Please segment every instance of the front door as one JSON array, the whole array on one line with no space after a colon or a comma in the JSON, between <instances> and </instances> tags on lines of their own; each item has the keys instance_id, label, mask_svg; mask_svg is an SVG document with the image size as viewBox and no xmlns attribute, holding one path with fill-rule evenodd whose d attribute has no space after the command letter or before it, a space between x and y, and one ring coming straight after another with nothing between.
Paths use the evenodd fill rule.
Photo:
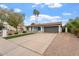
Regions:
<instances>
[{"instance_id":1,"label":"front door","mask_svg":"<svg viewBox=\"0 0 79 59\"><path fill-rule=\"evenodd\" d=\"M38 27L38 31L41 31L41 27Z\"/></svg>"}]
</instances>

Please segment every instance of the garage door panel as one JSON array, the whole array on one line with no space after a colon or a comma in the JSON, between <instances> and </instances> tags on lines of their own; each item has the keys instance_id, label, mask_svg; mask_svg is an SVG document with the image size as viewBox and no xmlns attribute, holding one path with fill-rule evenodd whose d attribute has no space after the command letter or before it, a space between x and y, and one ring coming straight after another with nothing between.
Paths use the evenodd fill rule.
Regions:
<instances>
[{"instance_id":1,"label":"garage door panel","mask_svg":"<svg viewBox=\"0 0 79 59\"><path fill-rule=\"evenodd\" d=\"M53 26L55 27L44 27L44 32L50 32L57 33L58 31L58 26Z\"/></svg>"}]
</instances>

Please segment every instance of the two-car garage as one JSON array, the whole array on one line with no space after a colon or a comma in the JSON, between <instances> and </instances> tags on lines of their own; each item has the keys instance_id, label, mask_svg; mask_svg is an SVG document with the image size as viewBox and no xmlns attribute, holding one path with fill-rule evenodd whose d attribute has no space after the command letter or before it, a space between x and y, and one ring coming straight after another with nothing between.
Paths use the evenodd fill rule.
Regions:
<instances>
[{"instance_id":1,"label":"two-car garage","mask_svg":"<svg viewBox=\"0 0 79 59\"><path fill-rule=\"evenodd\" d=\"M59 29L59 27L57 26L53 26L49 27L44 27L44 32L56 33L58 33Z\"/></svg>"}]
</instances>

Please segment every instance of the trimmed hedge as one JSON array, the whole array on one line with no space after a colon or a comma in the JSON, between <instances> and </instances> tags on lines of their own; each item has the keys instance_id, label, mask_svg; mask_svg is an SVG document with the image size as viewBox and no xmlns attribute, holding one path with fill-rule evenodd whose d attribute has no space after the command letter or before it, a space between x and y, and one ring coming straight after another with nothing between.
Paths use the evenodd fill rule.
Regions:
<instances>
[{"instance_id":1,"label":"trimmed hedge","mask_svg":"<svg viewBox=\"0 0 79 59\"><path fill-rule=\"evenodd\" d=\"M6 39L9 39L19 37L27 35L33 34L35 33L22 33L24 34L19 34L11 35L7 37L3 37Z\"/></svg>"}]
</instances>

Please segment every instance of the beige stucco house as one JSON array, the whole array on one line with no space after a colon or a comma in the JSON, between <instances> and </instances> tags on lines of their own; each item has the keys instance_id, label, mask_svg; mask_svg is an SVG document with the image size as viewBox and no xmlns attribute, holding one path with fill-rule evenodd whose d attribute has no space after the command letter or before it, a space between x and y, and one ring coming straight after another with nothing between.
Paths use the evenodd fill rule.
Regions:
<instances>
[{"instance_id":1,"label":"beige stucco house","mask_svg":"<svg viewBox=\"0 0 79 59\"><path fill-rule=\"evenodd\" d=\"M50 23L38 24L34 24L27 26L27 30L29 31L33 31L46 32L57 33L61 33L62 31L62 23L60 22L52 22L54 23Z\"/></svg>"}]
</instances>

